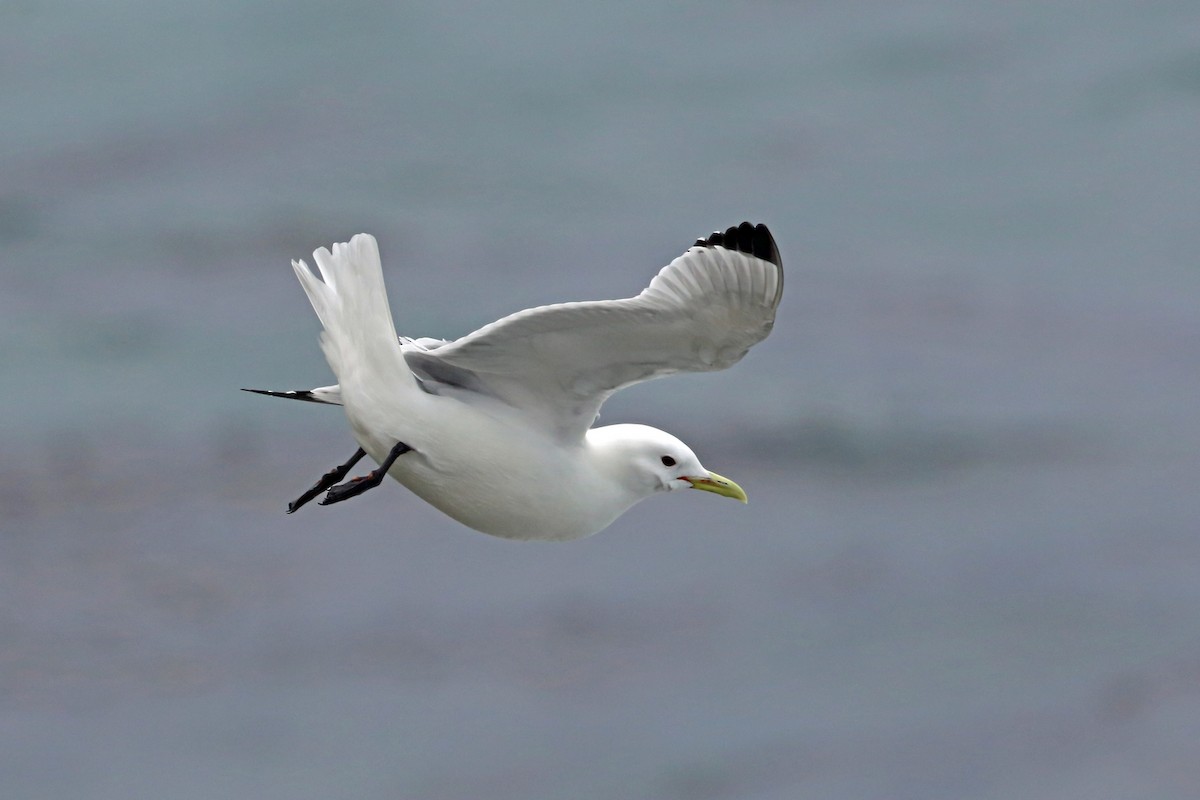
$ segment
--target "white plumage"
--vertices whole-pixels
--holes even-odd
[[[302,260],[292,265],[323,326],[321,345],[339,385],[302,392],[266,393],[343,405],[358,444],[378,463],[401,441],[412,449],[394,460],[388,474],[446,514],[482,532],[515,539],[574,539],[599,531],[639,500],[659,491],[696,487],[744,500],[740,486],[704,469],[690,449],[672,435],[639,424],[591,427],[604,400],[623,386],[673,373],[725,369],[770,332],[783,288],[782,263],[767,227],[745,223],[699,241],[658,273],[642,293],[626,299],[555,304],[516,312],[455,341],[397,338],[388,304],[377,243],[367,233],[314,253],[319,280]]]

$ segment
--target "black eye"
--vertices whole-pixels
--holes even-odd
[[[662,464],[667,467],[672,467],[676,465],[676,460],[672,457],[668,455],[664,455],[661,459]]]

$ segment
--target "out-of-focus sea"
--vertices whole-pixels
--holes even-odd
[[[0,793],[11,798],[664,798],[949,798],[1197,798],[1200,784],[1200,7],[1194,2],[1090,2],[406,3],[63,2],[0,6],[0,754]],[[302,388],[329,382],[312,315],[287,262],[361,230],[378,236],[399,331],[447,338],[534,303],[632,295],[696,237],[745,219],[769,223],[783,252],[788,284],[775,333],[732,371],[643,384],[611,400],[602,420],[655,423],[689,440],[706,464],[748,488],[750,506],[690,494],[646,501],[599,536],[562,546],[501,542],[462,528],[391,483],[356,501],[285,516],[284,505],[355,448],[339,411],[240,394],[239,387]]]

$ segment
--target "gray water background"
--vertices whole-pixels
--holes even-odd
[[[1200,308],[1200,7],[1193,2],[775,2],[674,4],[12,2],[0,6],[0,479],[0,793],[11,798],[1083,798],[1200,797]],[[732,371],[636,386],[606,404],[603,422],[640,421],[671,429],[751,494],[748,508],[703,495],[651,499],[597,537],[563,546],[504,543],[464,529],[391,484],[349,504],[284,516],[285,503],[354,449],[338,411],[242,395],[239,386],[306,387],[328,382],[314,320],[287,262],[364,229],[378,236],[400,332],[450,337],[533,303],[630,295],[697,236],[747,218],[769,223],[783,252],[788,284],[775,333]]]

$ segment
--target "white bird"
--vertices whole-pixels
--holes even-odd
[[[634,383],[679,372],[722,370],[734,364],[770,332],[783,289],[782,259],[767,227],[746,222],[702,239],[660,271],[643,292],[627,299],[554,304],[516,312],[454,341],[397,337],[385,290],[377,241],[366,233],[313,254],[323,282],[301,261],[293,261],[294,270],[323,326],[321,346],[339,384],[305,391],[246,391],[343,406],[360,449],[289,506],[289,514],[325,491],[322,505],[343,501],[379,484],[387,474],[450,517],[481,532],[514,540],[571,540],[601,531],[638,501],[661,492],[692,487],[747,502],[738,484],[704,468],[692,450],[672,434],[644,425],[622,424],[591,428],[601,405],[613,392]],[[380,464],[368,475],[340,483],[363,454]]]

